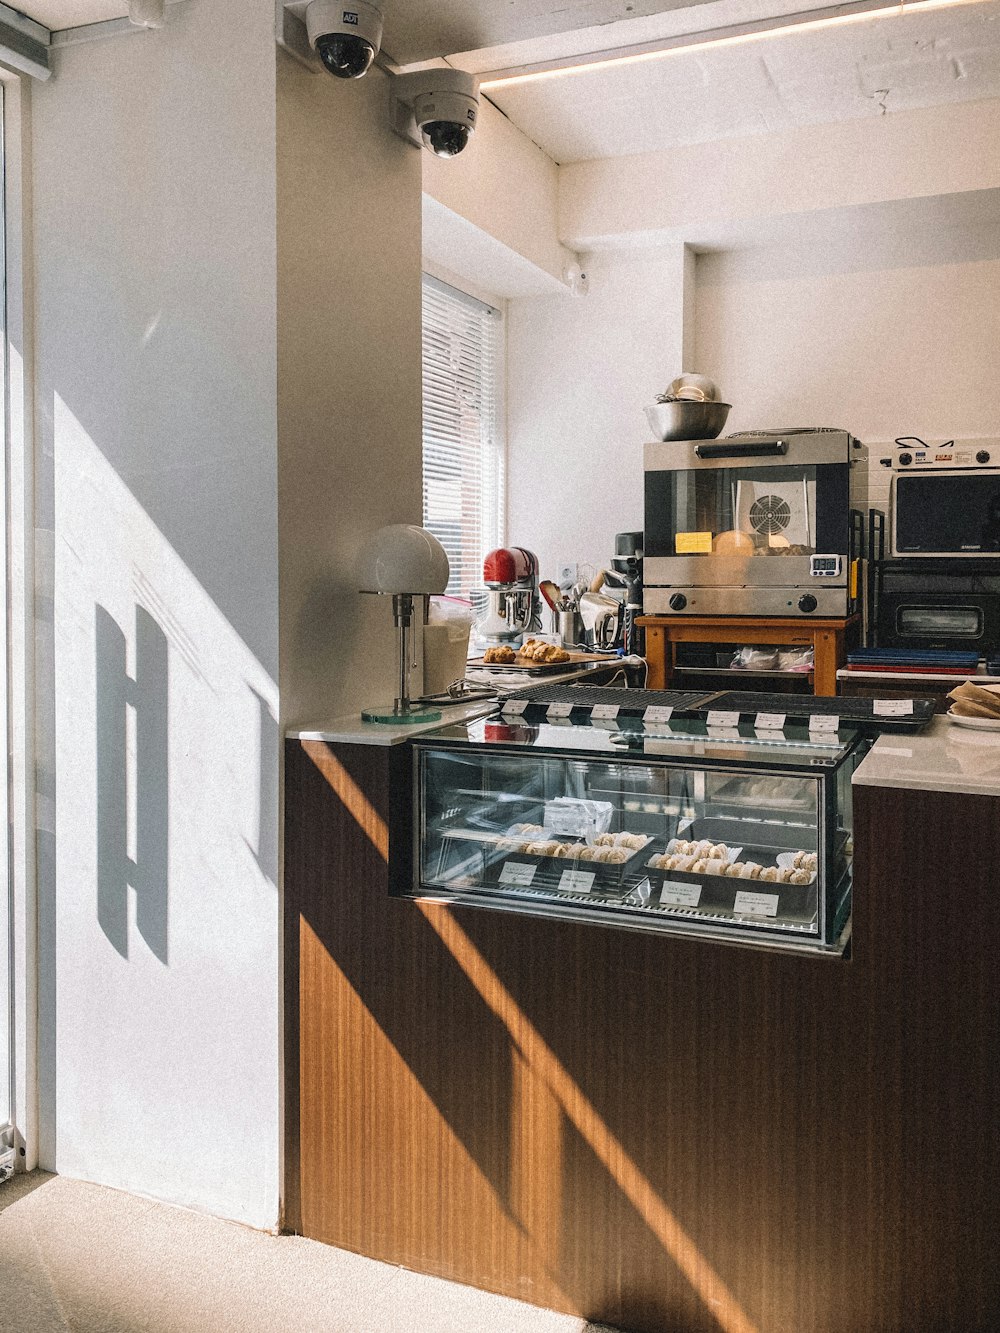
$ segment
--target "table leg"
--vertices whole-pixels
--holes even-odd
[[[820,631],[813,635],[814,649],[814,692],[816,696],[833,697],[837,694],[838,644],[838,634],[834,631]]]

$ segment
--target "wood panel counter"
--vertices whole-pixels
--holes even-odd
[[[390,864],[403,867],[410,834],[410,747],[339,743],[315,735],[285,742],[286,1228],[377,1258],[643,1333],[973,1333],[997,1328],[1000,1315],[1000,1176],[994,1123],[999,1102],[996,960],[999,955],[1000,788],[944,794],[883,784],[893,756],[884,754],[856,789],[854,930],[851,958],[812,957],[390,898]]]

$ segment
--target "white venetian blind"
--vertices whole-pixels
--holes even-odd
[[[448,593],[465,596],[482,584],[482,564],[485,553],[503,543],[504,453],[500,435],[500,405],[499,398],[502,316],[498,310],[425,274],[423,281],[423,522],[445,547],[452,568]]]

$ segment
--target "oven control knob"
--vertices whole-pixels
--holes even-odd
[[[988,451],[982,450],[976,453],[976,461],[981,464],[986,464],[990,462],[991,455]]]
[[[811,594],[805,594],[798,599],[798,609],[806,614],[816,610],[818,603],[816,597]]]
[[[669,605],[672,610],[677,611],[683,610],[687,605],[687,599],[685,595],[681,593],[673,593],[669,599]]]
[[[905,466],[911,464],[913,460],[913,455],[907,452],[899,453],[898,462],[901,466]]]

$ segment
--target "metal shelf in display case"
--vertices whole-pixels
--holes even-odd
[[[842,953],[849,935],[852,871],[851,775],[870,742],[853,728],[817,733],[793,725],[767,731],[750,725],[720,726],[699,718],[671,718],[659,723],[631,717],[538,720],[507,715],[448,726],[414,741],[414,873],[402,896],[609,925],[634,930],[679,933],[796,950]]]

